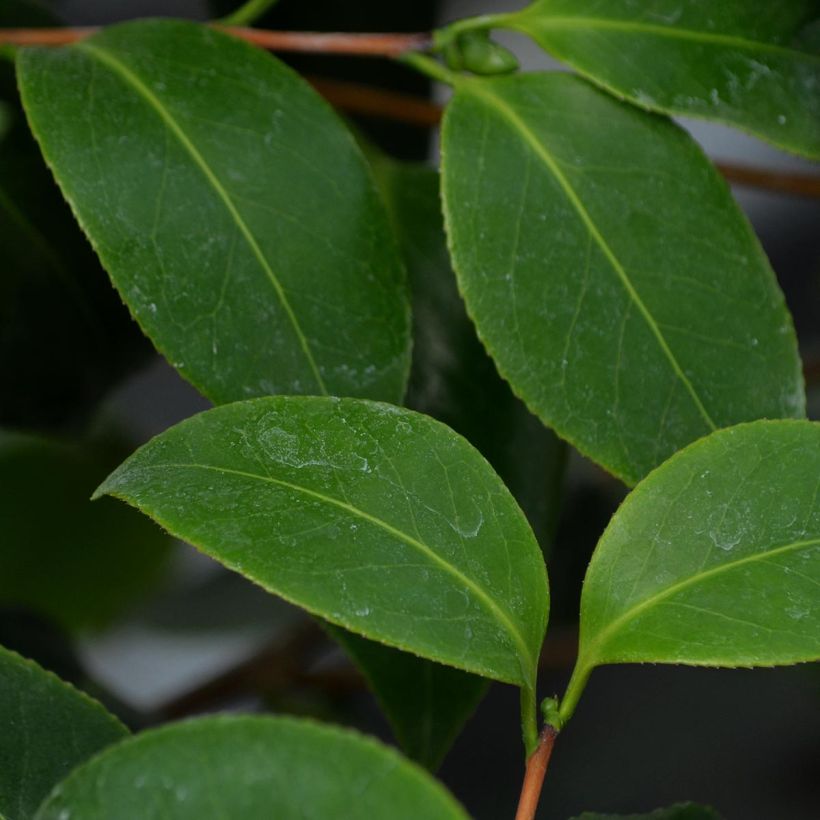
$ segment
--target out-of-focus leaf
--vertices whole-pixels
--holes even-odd
[[[820,7],[815,0],[650,0],[537,0],[530,7],[505,18],[505,24],[533,37],[542,47],[612,93],[650,110],[717,121],[740,127],[780,147],[820,159],[820,48],[802,35],[803,28],[820,17]]]
[[[47,161],[116,286],[147,335],[181,373],[217,403],[276,393],[353,395],[397,401],[403,396],[409,362],[409,309],[401,263],[385,212],[360,151],[336,114],[309,85],[273,56],[208,27],[184,22],[154,20],[117,25],[66,49],[20,50],[18,74],[24,106]]]
[[[21,605],[43,614],[71,630],[99,628],[129,607],[156,580],[168,553],[170,541],[157,527],[138,514],[107,498],[101,505],[90,502],[92,492],[111,467],[111,455],[103,455],[90,446],[71,445],[23,435],[5,434],[0,435],[0,517],[2,523],[2,547],[0,551],[0,602],[7,605]]]
[[[382,744],[351,732],[301,720],[259,717],[217,717],[171,725],[136,736],[81,767],[68,777],[39,810],[37,820],[140,820],[163,817],[181,820],[221,817],[248,820],[323,818],[414,820],[467,820],[466,814],[445,789],[421,769]]]
[[[327,628],[334,639],[338,641],[362,672],[373,690],[405,754],[433,771],[437,769],[462,727],[485,694],[488,685],[485,679],[366,639],[348,631],[328,624]]]
[[[719,427],[753,419],[803,416],[805,401],[800,363],[791,319],[773,273],[758,242],[723,181],[691,138],[672,123],[617,101],[577,78],[555,72],[494,79],[459,79],[443,128],[443,195],[451,250],[467,308],[501,373],[539,416],[581,451],[630,484],[635,482],[681,447]]]
[[[9,820],[28,820],[53,787],[75,767],[103,748],[116,742],[128,734],[126,728],[99,704],[34,663],[0,647],[0,790],[0,814]]]

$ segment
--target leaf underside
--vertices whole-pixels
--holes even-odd
[[[676,0],[657,0],[637,4],[629,0],[540,0],[507,19],[507,25],[533,37],[545,49],[609,91],[649,110],[716,121],[740,128],[792,152],[820,159],[820,49],[805,34],[807,24],[820,19],[816,0],[722,0],[718,2],[680,2]]]

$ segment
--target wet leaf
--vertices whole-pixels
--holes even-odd
[[[59,820],[68,816],[77,820],[126,820],[173,817],[177,820],[220,816],[252,820],[343,817],[355,820],[389,817],[393,820],[466,820],[466,814],[449,794],[424,771],[381,744],[351,732],[295,719],[255,717],[216,717],[172,725],[138,735],[76,770],[38,811],[38,820]]]
[[[0,647],[0,751],[0,814],[9,820],[24,820],[33,817],[36,809],[52,788],[76,766],[103,748],[116,742],[127,734],[127,730],[98,703],[32,662]]]
[[[505,20],[507,25],[532,36],[542,47],[612,93],[650,110],[723,122],[741,128],[790,151],[820,158],[820,50],[801,35],[805,26],[820,17],[816,0],[721,0],[717,2],[686,2],[663,0],[646,5],[627,0],[539,0]]]
[[[533,411],[577,448],[629,483],[635,482],[685,444],[720,427],[757,418],[802,416],[805,400],[794,330],[776,280],[756,239],[725,184],[689,136],[671,123],[618,102],[579,79],[555,72],[496,79],[459,79],[443,129],[443,194],[451,251],[467,308],[500,371]]]
[[[402,268],[387,219],[359,149],[329,106],[299,77],[272,56],[210,28],[177,21],[144,21],[116,26],[66,49],[21,50],[17,61],[23,104],[47,161],[109,274],[144,331],[180,372],[217,403],[277,392],[352,395],[398,400],[403,394],[409,356],[408,309]]]
[[[430,167],[401,163],[371,153],[374,170],[392,218],[408,271],[413,302],[413,359],[406,403],[411,408],[435,417],[466,437],[488,459],[522,507],[545,553],[549,550],[557,522],[565,459],[565,446],[554,434],[532,415],[500,376],[479,340],[459,294],[447,247],[439,200],[439,175]]]
[[[268,589],[337,625],[388,644],[475,673],[522,686],[531,691],[547,618],[548,594],[543,561],[529,526],[499,478],[468,443],[431,418],[389,405],[350,399],[276,397],[222,406],[181,423],[136,452],[104,482],[96,494],[112,494],[137,506],[174,534]]]
[[[661,662],[713,666],[768,666],[820,659],[820,611],[816,590],[820,582],[820,423],[794,421],[759,421],[715,433],[683,450],[647,477],[627,498],[602,537],[590,564],[582,593],[580,649],[576,679],[581,682],[596,665],[625,662]]]

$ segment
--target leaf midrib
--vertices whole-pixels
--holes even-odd
[[[344,510],[354,516],[382,529],[417,550],[462,584],[469,588],[494,618],[512,638],[527,669],[525,688],[531,688],[536,668],[535,660],[522,634],[508,613],[495,602],[490,594],[456,567],[443,559],[425,543],[395,527],[386,521],[351,504],[320,492],[284,480],[232,468],[198,463],[164,463],[152,465],[139,465],[139,469],[197,469],[238,476],[268,483],[291,490]],[[110,491],[105,483],[93,496]]]
[[[328,392],[304,332],[282,286],[253,234],[221,181],[169,110],[140,77],[108,50],[85,40],[75,45],[77,49],[96,59],[132,87],[136,93],[146,101],[177,139],[200,170],[225,206],[263,271],[271,283],[298,340],[301,349],[322,395],[327,396]]]
[[[814,546],[820,545],[820,537],[791,543],[751,555],[705,570],[673,584],[653,594],[624,612],[601,631],[592,641],[581,649],[578,667],[590,669],[597,665],[595,653],[600,651],[608,639],[622,627],[648,609],[687,588],[707,579],[742,566],[778,555]]]
[[[644,22],[590,17],[578,17],[539,15],[522,13],[519,19],[525,22],[515,27],[525,29],[528,21],[532,20],[538,28],[547,31],[551,28],[556,29],[590,29],[609,30],[629,33],[634,32],[649,34],[663,38],[683,40],[777,54],[795,59],[804,59],[820,63],[820,56],[790,47],[747,38],[738,35],[724,34],[693,29]],[[513,23],[518,21],[513,17]]]
[[[623,266],[593,220],[578,194],[560,168],[558,163],[519,114],[501,98],[488,89],[483,81],[470,81],[459,86],[459,90],[467,91],[481,98],[507,120],[554,177],[618,277],[633,302],[643,317],[675,374],[686,389],[699,413],[712,432],[718,427],[709,414],[693,385],[682,369],[657,323],[641,298]]]

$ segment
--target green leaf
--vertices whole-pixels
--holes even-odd
[[[712,808],[692,803],[681,803],[665,808],[657,809],[648,813],[623,815],[609,814],[604,814],[593,812],[584,812],[572,820],[720,820],[718,813]]]
[[[413,360],[406,402],[409,407],[437,418],[466,437],[491,463],[523,509],[544,550],[549,545],[556,523],[564,461],[563,444],[523,407],[497,373],[477,337],[460,298],[448,254],[439,204],[439,175],[429,166],[396,162],[365,143],[364,147],[389,211],[409,275],[413,306]],[[436,769],[455,737],[487,689],[483,680],[358,637],[335,627],[330,631],[362,669],[406,753],[429,768]]]
[[[413,301],[413,358],[406,405],[440,420],[468,439],[490,462],[523,509],[544,551],[548,552],[557,523],[565,459],[565,445],[516,398],[485,351],[468,316],[458,291],[447,248],[439,201],[439,174],[429,167],[396,162],[384,156],[370,154],[376,176],[391,215],[408,271]]]
[[[756,418],[802,416],[805,402],[800,364],[791,320],[768,262],[726,185],[689,136],[672,123],[624,105],[574,77],[555,73],[458,81],[443,129],[443,194],[451,251],[467,308],[500,371],[533,411],[577,448],[631,484],[681,447],[719,427]]]
[[[76,766],[103,748],[116,742],[127,734],[127,730],[98,703],[32,662],[0,647],[0,790],[0,814],[11,820],[24,820],[33,816],[36,809],[52,788]]]
[[[801,36],[801,29],[819,16],[816,0],[728,0],[682,3],[677,0],[655,0],[648,4],[625,0],[538,0],[520,12],[503,18],[502,24],[528,34],[547,50],[607,90],[651,111],[718,121],[736,126],[787,150],[820,159],[820,51]]]
[[[176,724],[140,734],[75,771],[39,810],[38,820],[56,820],[69,816],[78,820],[128,820],[171,817],[181,820],[213,817],[290,820],[343,817],[355,820],[389,817],[393,820],[466,820],[467,816],[453,798],[424,771],[381,744],[351,732],[296,719],[256,717],[216,717]]]
[[[569,713],[591,668],[605,663],[660,662],[710,666],[772,666],[820,659],[820,610],[816,596],[820,580],[820,424],[803,421],[760,421],[719,431],[679,452],[642,482],[627,498],[600,540],[589,566],[582,593],[579,660],[561,712]]]
[[[389,405],[351,399],[272,397],[216,408],[177,425],[136,452],[102,484],[96,495],[108,493],[132,503],[172,532],[269,590],[340,626],[421,656],[532,690],[547,617],[548,593],[543,561],[529,526],[497,475],[466,441],[428,417]]]
[[[208,27],[173,21],[146,21],[116,26],[66,49],[23,50],[17,60],[23,104],[46,159],[120,293],[148,336],[184,376],[217,403],[278,392],[353,395],[399,400],[403,393],[409,356],[408,308],[402,267],[384,210],[359,149],[334,112],[305,82],[272,56]]]
[[[363,638],[340,628],[328,625],[331,636],[339,642],[365,676],[388,719],[399,743],[406,754],[432,771],[437,769],[463,726],[486,693],[487,680]]]
[[[91,504],[90,495],[112,466],[111,457],[87,445],[72,445],[28,436],[0,434],[0,519],[3,523],[2,548],[0,552],[0,603],[25,606],[43,614],[70,631],[102,627],[134,603],[158,577],[170,550],[169,538],[142,516],[107,498],[102,504]]]

